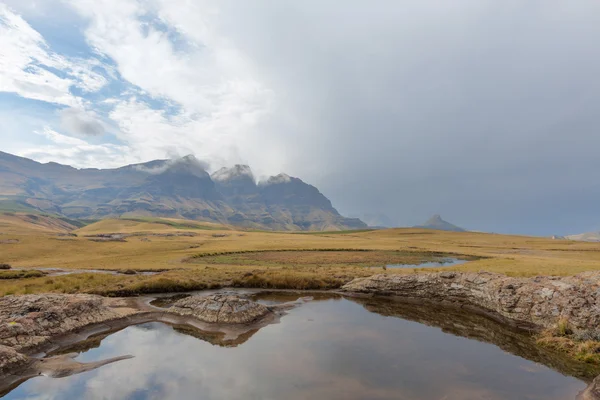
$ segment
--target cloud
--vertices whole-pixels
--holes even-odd
[[[341,8],[336,1],[260,1],[247,4],[232,0],[190,2],[165,0],[64,0],[73,20],[59,25],[78,27],[72,32],[86,47],[66,54],[49,45],[67,37],[42,23],[40,8],[48,2],[10,2],[22,15],[0,5],[0,90],[80,111],[111,128],[102,138],[120,144],[97,149],[92,159],[77,154],[69,161],[67,149],[28,148],[44,160],[56,154],[68,162],[110,164],[119,158],[132,162],[193,153],[216,168],[247,163],[260,176],[285,172],[316,185],[343,213],[359,215],[375,211],[387,214],[396,225],[415,225],[435,213],[456,224],[482,230],[547,234],[599,229],[595,210],[600,194],[594,173],[598,168],[600,84],[596,78],[600,65],[596,42],[600,34],[600,4],[596,0],[531,2],[482,0],[382,1],[376,8],[358,0],[347,0]],[[82,130],[61,121],[47,121],[52,129],[87,138],[82,132],[99,132],[94,122]],[[102,149],[111,149],[102,163]],[[32,135],[11,132],[10,137]]]
[[[76,167],[88,167],[92,165],[101,168],[106,168],[119,167],[130,162],[131,158],[127,156],[128,149],[126,146],[111,144],[91,144],[84,140],[59,133],[49,127],[44,127],[43,129],[34,133],[46,139],[50,143],[43,145],[36,145],[35,147],[15,152],[21,156],[35,159],[40,162],[57,162],[70,165]]]
[[[85,136],[99,136],[105,134],[105,129],[103,123],[99,120],[98,116],[91,112],[76,108],[68,108],[60,111],[61,126],[71,134]]]
[[[82,105],[82,99],[71,94],[71,88],[78,88],[86,92],[97,91],[106,84],[106,79],[101,75],[93,71],[93,66],[99,64],[93,60],[67,58],[51,51],[42,36],[35,30],[20,16],[12,11],[5,4],[0,4],[0,91],[17,93],[22,97],[70,106],[78,106]]]
[[[189,154],[185,156],[172,156],[172,158],[165,160],[161,163],[150,167],[143,165],[135,165],[134,168],[140,171],[145,172],[151,174],[160,174],[164,172],[170,168],[175,165],[182,164],[186,164],[191,167],[205,172],[210,170],[210,165],[207,161],[199,160],[194,156]],[[204,176],[204,173],[200,174]]]

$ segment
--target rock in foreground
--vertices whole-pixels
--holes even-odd
[[[18,352],[14,349],[8,346],[0,345],[0,376],[10,370],[26,365],[29,361],[28,357]]]
[[[222,324],[246,324],[258,321],[273,313],[268,307],[250,300],[233,296],[217,294],[206,296],[192,296],[176,301],[168,311],[181,315],[190,315],[204,322]]]
[[[584,330],[597,328],[600,324],[600,272],[590,272],[568,277],[550,277],[514,278],[499,274],[483,272],[477,273],[466,273],[447,271],[439,273],[430,273],[407,275],[377,275],[366,278],[356,279],[345,285],[342,290],[348,292],[395,296],[409,300],[445,303],[463,307],[469,307],[485,312],[490,312],[511,321],[541,328],[551,328],[556,326],[559,320],[565,320],[573,329]]]
[[[76,294],[72,295],[54,294],[9,296],[0,297],[0,345],[5,345],[19,350],[31,348],[46,342],[52,337],[67,333],[88,325],[122,317],[127,314],[129,310],[110,307],[112,300],[94,295]]]

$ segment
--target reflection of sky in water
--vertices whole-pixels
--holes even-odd
[[[462,260],[454,258],[449,258],[441,261],[435,262],[426,262],[419,264],[389,264],[385,267],[390,268],[430,268],[445,267],[449,267],[466,263],[469,260]]]
[[[131,327],[105,338],[100,348],[90,350],[77,359],[89,361],[131,353],[135,358],[106,366],[97,370],[61,379],[40,377],[30,380],[8,395],[5,399],[157,399],[381,399],[430,400],[571,399],[586,385],[574,378],[566,377],[545,367],[503,352],[495,346],[446,334],[436,328],[400,319],[371,313],[358,304],[345,300],[331,300],[308,303],[292,311],[280,323],[265,327],[243,344],[234,348],[219,347],[176,332],[169,326],[157,323]]]

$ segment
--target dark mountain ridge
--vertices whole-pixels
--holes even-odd
[[[289,230],[328,230],[365,228],[366,224],[355,218],[346,218],[340,215],[327,198],[315,187],[304,182],[300,179],[281,174],[257,184],[249,166],[240,165],[222,169],[210,175],[204,164],[193,156],[188,156],[174,160],[158,160],[111,169],[79,169],[55,163],[40,163],[29,159],[0,152],[0,208],[6,209],[10,204],[29,209],[58,214],[73,218],[100,218],[142,216],[155,216],[203,220],[260,229]]]

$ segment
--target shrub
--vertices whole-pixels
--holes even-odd
[[[7,270],[11,269],[11,265],[6,263],[0,263],[0,270]]]
[[[573,333],[573,331],[570,326],[568,320],[564,318],[562,318],[558,321],[556,329],[556,336],[567,336]]]

